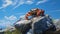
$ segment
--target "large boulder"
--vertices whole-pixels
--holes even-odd
[[[36,17],[32,19],[33,23],[32,24],[32,28],[33,34],[41,34],[46,31],[48,30],[53,31],[57,30],[56,29],[54,24],[53,23],[51,18],[49,17],[51,16],[45,15],[47,16],[37,17]]]
[[[31,30],[31,20],[23,20],[16,22],[15,27],[17,29],[23,34],[26,34],[29,30],[30,28]]]
[[[46,33],[44,32],[50,30],[51,31],[55,31],[56,29],[54,24],[53,23],[51,18],[49,17],[51,16],[46,15],[44,16],[40,17],[42,16],[32,18],[31,20],[23,20],[16,22],[15,27],[17,29],[21,32],[23,33],[21,34],[41,34]]]

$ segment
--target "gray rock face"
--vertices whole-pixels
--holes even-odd
[[[4,32],[0,32],[0,34],[4,34]]]
[[[29,20],[25,20],[23,21],[18,21],[15,26],[15,28],[19,30],[22,34],[26,34],[29,30],[31,27],[31,21]]]
[[[55,27],[53,23],[51,18],[47,15],[48,16],[36,17],[35,17],[29,21],[30,20],[26,21],[25,20],[21,22],[22,21],[17,22],[15,26],[15,28],[16,28],[22,32],[22,34],[25,34],[29,31],[30,32],[33,31],[32,32],[32,33],[30,33],[31,34],[34,33],[33,34],[41,34],[46,31],[51,29],[52,30],[54,31],[55,29],[54,30]],[[30,31],[28,30],[31,29],[31,31]]]
[[[55,29],[54,23],[53,25],[52,19],[48,16],[44,16],[42,17],[38,17],[37,19],[37,17],[33,19],[32,28],[34,34],[41,34],[49,29],[54,27]]]

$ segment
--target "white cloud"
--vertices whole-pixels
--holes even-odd
[[[25,16],[25,15],[21,15],[20,18],[26,17]]]
[[[30,4],[28,5],[33,4],[33,0],[25,0],[27,1],[23,0],[21,0],[17,3],[19,4],[17,5],[12,9],[14,9],[24,4]]]
[[[21,19],[25,19],[25,15],[21,15],[20,17]]]
[[[26,4],[33,4],[33,1],[32,0],[28,0],[27,2],[26,0]]]
[[[6,16],[5,15],[5,19],[10,20],[16,20],[18,18],[16,16],[12,15],[8,17]]]
[[[34,1],[37,1],[35,0],[13,0],[15,1],[9,0],[5,0],[3,4],[2,3],[2,7],[0,7],[0,9],[5,8],[11,5],[12,7],[13,5],[12,10],[24,4],[30,5],[34,3]],[[39,1],[35,4],[38,5],[41,3],[44,3],[48,1],[46,0],[41,0],[43,1]]]
[[[6,1],[3,0],[2,8],[1,6],[0,9],[6,8],[7,7],[11,5],[12,7],[13,5],[13,9],[14,9],[24,4],[25,4],[29,5],[34,3],[33,0],[13,0],[15,1],[9,0],[4,0]]]
[[[43,1],[38,1],[36,5],[40,5],[39,4],[47,2],[47,0],[41,0]]]
[[[11,0],[5,0],[4,2],[3,0],[4,4],[3,3],[1,8],[0,6],[0,9],[5,8],[13,3],[12,2]]]
[[[17,17],[16,16],[12,15],[8,17],[6,15],[3,20],[0,20],[0,24],[1,26],[6,27],[14,24],[15,21],[16,23]]]
[[[9,26],[7,25],[12,25],[10,21],[2,20],[0,20],[0,25],[4,27]]]
[[[5,0],[3,5],[1,6],[6,7],[12,4],[12,1],[10,0]]]
[[[18,2],[18,0],[14,0],[12,5],[15,6]]]
[[[24,4],[24,1],[22,0],[20,0],[17,5],[12,9],[14,9],[18,7],[19,7],[19,6]]]
[[[15,28],[13,27],[12,26],[13,23],[9,21],[5,20],[0,20],[0,26],[3,26],[1,27],[0,28],[3,28],[3,30],[0,30],[0,32],[6,31],[10,29],[11,31],[11,28]]]
[[[13,25],[14,23],[15,21],[16,23],[17,17],[13,15],[12,15],[8,17],[6,16],[5,15],[4,19],[0,20],[0,25],[1,27],[0,28],[5,28]]]

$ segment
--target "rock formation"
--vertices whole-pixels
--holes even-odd
[[[23,20],[19,21],[15,24],[15,28],[19,30],[21,30],[19,31],[23,33],[21,34],[27,34],[25,33],[29,34],[27,33],[35,34],[42,34],[49,30],[51,31],[55,31],[56,29],[54,24],[53,23],[51,18],[49,17],[51,16],[46,15],[44,16],[40,17],[42,16],[32,18],[31,20]],[[32,33],[31,32],[32,30]]]

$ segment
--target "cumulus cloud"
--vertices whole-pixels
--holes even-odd
[[[1,27],[0,28],[4,28],[3,29],[7,27],[12,26],[14,23],[15,21],[16,23],[17,17],[13,15],[10,16],[8,17],[9,16],[5,16],[4,19],[0,20],[0,25]]]
[[[20,17],[21,19],[25,19],[25,15],[21,15]]]
[[[30,5],[36,2],[33,2],[37,0],[13,0],[15,1],[9,0],[5,0],[3,4],[2,3],[2,7],[0,7],[0,9],[5,8],[11,5],[12,7],[13,5],[12,9],[14,9],[24,4]],[[41,0],[37,2],[36,5],[39,5],[40,3],[44,3],[48,1],[46,0]]]
[[[2,30],[0,30],[0,32],[6,31],[12,28],[14,28],[12,25],[13,23],[9,21],[5,20],[0,20],[0,28],[2,28]]]
[[[16,16],[12,15],[8,17],[6,16],[5,15],[5,19],[10,20],[16,20],[18,18]]]
[[[17,5],[12,9],[14,9],[24,4],[30,4],[28,5],[33,4],[33,0],[25,0],[27,1],[23,0],[21,0],[17,3],[19,4]]]
[[[43,1],[38,1],[36,5],[40,5],[39,4],[47,2],[47,0],[41,0]]]
[[[17,5],[12,9],[14,9],[18,7],[19,7],[19,6],[24,4],[24,1],[22,0],[20,0]]]
[[[12,25],[10,21],[4,20],[0,20],[0,28],[3,28],[3,30],[6,26],[11,25]]]
[[[27,2],[26,0],[26,4],[33,4],[33,1],[32,0],[28,0]]]
[[[8,25],[12,23],[9,21],[4,20],[0,20],[1,23],[0,24],[1,25],[7,26]]]
[[[5,8],[13,3],[12,2],[11,0],[5,0],[4,2],[3,0],[4,4],[3,3],[1,8],[0,6],[0,9]]]
[[[1,6],[5,7],[10,6],[8,5],[12,4],[12,1],[10,0],[5,0],[3,5]]]
[[[18,0],[14,0],[12,5],[15,6],[18,2]]]
[[[13,9],[14,9],[20,6],[20,5],[27,4],[32,4],[33,2],[33,0],[25,0],[27,1],[23,0],[13,0],[15,1],[9,0],[3,0],[2,8],[1,6],[0,9],[6,8],[7,7],[11,5],[12,7],[13,5]]]

